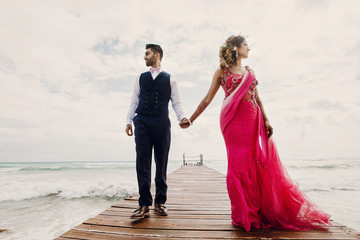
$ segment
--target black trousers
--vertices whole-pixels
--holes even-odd
[[[150,206],[154,202],[150,191],[151,185],[152,150],[154,149],[154,154],[156,167],[155,184],[156,188],[155,203],[163,204],[166,202],[167,186],[166,180],[168,157],[170,147],[171,135],[170,131],[171,125],[168,116],[136,115],[133,120],[135,128],[134,133],[135,133],[136,153],[136,166],[138,186],[140,196],[139,201],[139,206]]]

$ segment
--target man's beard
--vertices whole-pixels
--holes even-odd
[[[154,56],[152,57],[147,61],[146,62],[146,66],[151,66],[155,64],[156,62],[156,60]]]

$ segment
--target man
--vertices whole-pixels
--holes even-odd
[[[171,136],[170,129],[170,121],[168,115],[168,104],[171,99],[172,105],[179,121],[188,121],[182,109],[182,105],[178,91],[177,84],[169,74],[161,70],[161,62],[163,55],[163,50],[159,45],[153,44],[147,44],[144,58],[146,65],[151,67],[149,71],[143,73],[136,79],[133,94],[127,119],[126,132],[128,136],[133,136],[132,123],[133,121],[135,128],[136,158],[136,166],[139,194],[139,208],[132,214],[131,218],[136,219],[141,219],[149,216],[149,206],[151,206],[153,201],[150,190],[151,182],[152,148],[154,152],[156,167],[156,175],[155,179],[156,193],[154,203],[155,213],[161,216],[165,216],[168,214],[165,206],[167,190],[166,175]]]

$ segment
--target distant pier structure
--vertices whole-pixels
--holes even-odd
[[[188,166],[186,165],[195,166],[203,166],[203,155],[201,152],[199,155],[195,156],[186,156],[185,152],[184,154],[183,152],[183,166]]]

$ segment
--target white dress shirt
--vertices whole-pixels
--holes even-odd
[[[170,99],[172,103],[172,106],[177,116],[178,121],[180,121],[184,118],[186,117],[184,112],[182,109],[182,105],[178,89],[177,84],[175,80],[174,81],[170,74],[170,80],[171,92]],[[139,103],[140,87],[139,81],[140,79],[140,75],[139,75],[136,80],[135,82],[133,94],[128,114],[126,119],[126,123],[128,124],[132,124],[132,121],[135,115],[135,112],[137,108]],[[159,72],[155,71],[151,73],[153,80],[155,79],[162,70],[161,71],[161,68]]]

